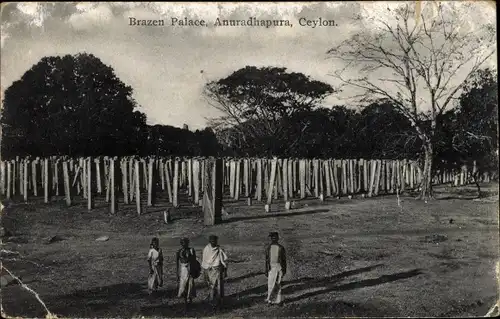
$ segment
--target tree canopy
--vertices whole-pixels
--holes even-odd
[[[213,119],[211,123],[218,131],[231,132],[237,136],[238,145],[244,148],[253,145],[263,150],[269,155],[288,154],[288,150],[282,150],[286,145],[283,140],[287,138],[289,121],[297,114],[310,111],[321,103],[325,97],[334,92],[333,88],[328,84],[314,80],[304,74],[295,72],[287,72],[286,68],[276,67],[266,67],[258,68],[254,66],[247,66],[234,72],[227,77],[207,84],[204,90],[204,94],[210,104],[222,113],[220,117]]]
[[[184,156],[217,155],[219,151],[217,140],[214,133],[209,128],[195,132],[166,125],[146,125],[146,115],[137,110],[138,106],[132,96],[133,89],[121,81],[110,66],[105,65],[100,59],[91,54],[82,53],[74,55],[44,57],[27,71],[6,90],[1,117],[2,131],[2,158],[11,158],[17,156],[38,156],[63,155],[71,156],[124,155],[161,155]]]
[[[2,112],[3,137],[2,142],[2,155],[8,156],[9,152],[42,156],[61,154],[73,156],[82,154],[95,155],[104,153],[112,155],[124,152],[135,152],[140,141],[136,140],[141,126],[145,125],[146,116],[135,110],[137,105],[132,96],[132,88],[117,78],[113,69],[91,54],[83,54],[48,57],[43,58],[23,75],[20,80],[14,82],[5,92],[4,106]]]
[[[447,125],[448,128],[446,138],[442,139],[448,143],[444,149],[446,153],[443,159],[450,163],[454,163],[458,166],[465,164],[471,166],[472,162],[476,160],[477,170],[482,171],[498,168],[498,156],[496,153],[498,150],[498,86],[496,73],[489,69],[477,71],[468,83],[463,93],[460,97],[458,107],[450,113]]]

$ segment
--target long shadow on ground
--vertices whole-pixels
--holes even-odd
[[[184,316],[197,317],[218,315],[205,302],[206,290],[197,283],[198,297],[187,311],[180,300],[175,297],[176,287],[166,287],[154,296],[147,296],[146,285],[139,283],[123,283],[86,290],[82,290],[66,295],[55,296],[46,301],[49,308],[53,313],[67,317],[129,317],[141,315],[146,316],[180,317]],[[382,316],[381,309],[369,308],[359,305],[353,305],[337,299],[327,303],[320,303],[315,307],[310,307],[309,303],[295,303],[316,296],[336,291],[344,291],[388,283],[417,276],[422,273],[420,269],[411,270],[344,284],[338,284],[342,279],[370,271],[383,265],[378,264],[372,266],[346,271],[333,276],[316,278],[306,277],[288,281],[283,283],[283,292],[286,304],[282,307],[269,309],[267,307],[252,309],[257,312],[253,315],[294,316],[306,312],[312,315],[349,316]],[[224,300],[224,306],[218,314],[239,313],[254,305],[263,304],[267,290],[267,285],[261,285],[227,296]],[[245,275],[227,280],[227,285],[261,274],[256,271]]]
[[[419,269],[415,269],[410,271],[397,273],[389,275],[384,275],[374,279],[370,279],[364,280],[358,282],[354,282],[342,285],[334,285],[330,284],[322,285],[323,289],[311,292],[305,293],[293,298],[286,301],[289,302],[293,302],[312,297],[318,295],[328,293],[334,291],[343,291],[362,288],[372,286],[374,286],[399,280],[410,278],[422,274],[422,271]],[[304,288],[310,287],[309,283],[306,282],[302,284]]]
[[[284,283],[283,293],[285,296],[299,292],[305,292],[295,297],[287,298],[285,306],[281,308],[266,310],[263,315],[268,316],[270,311],[272,313],[277,312],[281,315],[285,314],[291,316],[296,316],[307,310],[312,312],[317,315],[351,316],[352,315],[358,316],[381,315],[380,310],[371,309],[360,307],[339,301],[318,305],[318,308],[314,309],[292,303],[311,297],[335,291],[343,291],[378,285],[404,279],[410,278],[418,275],[422,273],[420,269],[386,275],[373,279],[364,280],[341,285],[337,285],[341,279],[375,269],[381,265],[372,266],[348,271],[332,276],[320,278],[302,278],[290,281]],[[267,285],[261,285],[226,297],[224,301],[224,307],[220,310],[219,314],[229,313],[251,307],[260,303],[264,303],[265,295],[267,291]],[[186,311],[179,305],[146,306],[141,308],[141,315],[150,316],[191,316],[218,315],[214,312],[211,312],[203,302],[192,304],[192,308]],[[315,288],[322,288],[318,290],[309,291]],[[337,306],[333,307],[336,302]]]
[[[238,282],[243,280],[261,275],[265,274],[264,273],[263,271],[255,271],[257,272],[252,272],[238,277],[232,278],[228,278],[225,280],[225,284],[233,283]]]

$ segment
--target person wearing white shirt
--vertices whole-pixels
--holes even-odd
[[[222,304],[222,300],[224,296],[224,280],[227,275],[227,255],[223,249],[218,244],[218,237],[212,234],[209,238],[209,243],[203,250],[202,267],[204,271],[204,276],[209,288],[208,301],[215,307],[220,307]]]

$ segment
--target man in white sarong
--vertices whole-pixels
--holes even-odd
[[[218,244],[218,237],[212,234],[209,238],[209,244],[204,248],[203,252],[202,267],[204,271],[204,276],[209,288],[208,301],[215,307],[220,307],[222,304],[222,300],[224,296],[224,279],[227,275],[227,256],[223,249]]]
[[[148,284],[148,289],[149,295],[156,291],[163,285],[163,255],[162,251],[159,247],[159,239],[156,237],[154,237],[151,242],[147,260],[148,260],[149,269]]]
[[[177,267],[178,297],[183,299],[184,297],[185,305],[191,304],[193,297],[196,297],[196,293],[193,272],[192,268],[196,262],[196,254],[194,249],[189,247],[189,238],[182,238],[180,242],[182,248],[176,253]]]
[[[275,304],[280,306],[282,302],[281,287],[281,281],[287,270],[286,255],[284,247],[278,243],[279,239],[279,236],[277,232],[271,232],[269,236],[271,240],[271,244],[266,247],[266,266],[265,273],[268,279],[268,293],[266,301],[269,305]]]

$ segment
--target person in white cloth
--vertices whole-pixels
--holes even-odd
[[[268,292],[266,302],[270,305],[282,305],[281,282],[287,270],[286,255],[285,249],[279,242],[279,236],[277,232],[271,232],[269,235],[271,242],[266,248],[266,266],[265,273],[268,279]]]
[[[205,280],[209,288],[208,300],[213,306],[218,308],[222,306],[222,302],[224,297],[224,280],[227,275],[227,255],[223,249],[218,244],[218,237],[212,234],[209,238],[209,244],[207,244],[203,250],[202,269],[203,267]]]
[[[147,258],[149,267],[148,285],[148,289],[149,295],[156,291],[163,285],[163,254],[161,249],[159,246],[159,239],[156,237],[154,237],[151,242],[150,247]]]

